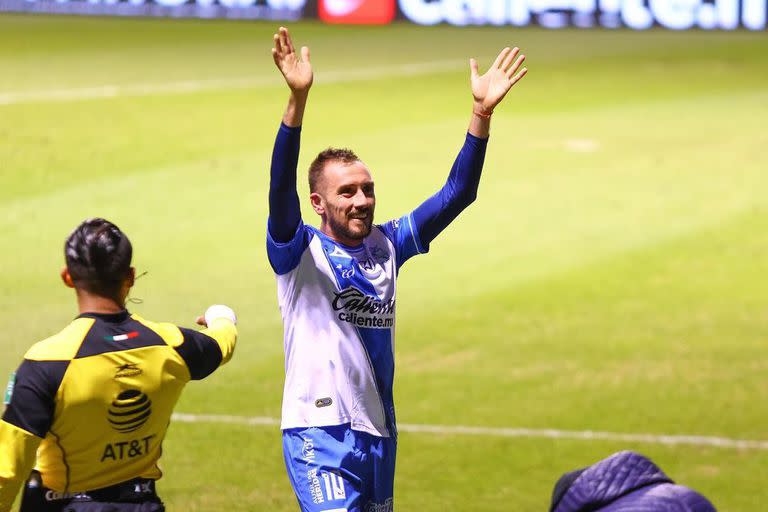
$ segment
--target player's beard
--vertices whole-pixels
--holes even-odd
[[[365,213],[369,214],[363,219],[355,219],[352,215],[359,215],[362,211],[353,212],[345,216],[341,219],[331,216],[328,220],[329,228],[338,236],[351,240],[362,240],[370,234],[372,228],[373,218],[373,210],[372,208]]]

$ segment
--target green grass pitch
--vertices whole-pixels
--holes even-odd
[[[384,28],[326,27],[314,22],[289,25],[298,43],[311,46],[316,77],[304,126],[300,195],[307,196],[303,175],[312,156],[330,144],[353,147],[374,171],[380,222],[410,210],[442,184],[463,138],[471,107],[466,59],[475,55],[484,66],[506,44],[523,47],[530,72],[496,112],[478,201],[433,244],[431,254],[408,262],[400,277],[396,393],[400,421],[406,423],[721,436],[742,439],[768,439],[768,87],[768,40],[763,33],[646,32],[392,26]],[[241,338],[233,361],[206,382],[190,384],[177,408],[179,412],[279,417],[283,366],[281,322],[264,246],[269,157],[287,94],[268,55],[274,23],[0,16],[0,150],[0,272],[1,375],[15,368],[27,347],[63,327],[76,313],[73,294],[59,283],[63,238],[82,218],[99,215],[114,221],[133,238],[137,270],[150,272],[136,283],[134,311],[148,318],[188,325],[210,303],[229,303],[240,314]],[[401,511],[546,511],[552,485],[562,472],[591,463],[619,449],[633,448],[653,457],[674,479],[702,491],[723,511],[759,510],[767,500],[768,451],[578,440],[401,433],[395,499]],[[166,439],[160,492],[172,511],[296,510],[295,501],[284,473],[278,427],[175,423]],[[107,85],[129,88],[112,98],[50,98],[52,93]],[[197,91],[151,90],[181,81],[204,86]],[[316,221],[304,202],[305,219]]]

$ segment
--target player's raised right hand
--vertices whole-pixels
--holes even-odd
[[[281,26],[277,33],[273,35],[274,43],[274,47],[272,53],[275,64],[283,75],[288,85],[294,93],[307,93],[311,86],[313,81],[313,73],[310,61],[309,47],[301,47],[301,57],[296,53],[289,33],[287,28]]]

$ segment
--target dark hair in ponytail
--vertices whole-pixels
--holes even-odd
[[[84,221],[70,234],[65,243],[65,257],[68,270],[76,286],[96,294],[112,298],[118,295],[125,279],[129,274],[131,266],[132,246],[128,238],[116,225],[102,218],[91,218]]]

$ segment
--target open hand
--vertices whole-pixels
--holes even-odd
[[[275,64],[283,75],[289,87],[295,92],[302,92],[306,93],[311,87],[313,80],[313,73],[310,61],[310,56],[308,47],[301,47],[301,58],[295,51],[288,29],[284,27],[280,27],[278,33],[273,35],[274,43],[274,47],[272,50],[272,54]]]
[[[527,67],[517,72],[525,59],[525,55],[519,55],[520,51],[517,47],[511,49],[507,47],[502,50],[489,70],[484,75],[479,75],[477,62],[470,58],[471,80],[471,86],[476,110],[483,114],[490,114],[501,101],[514,84],[518,82],[527,72]]]

